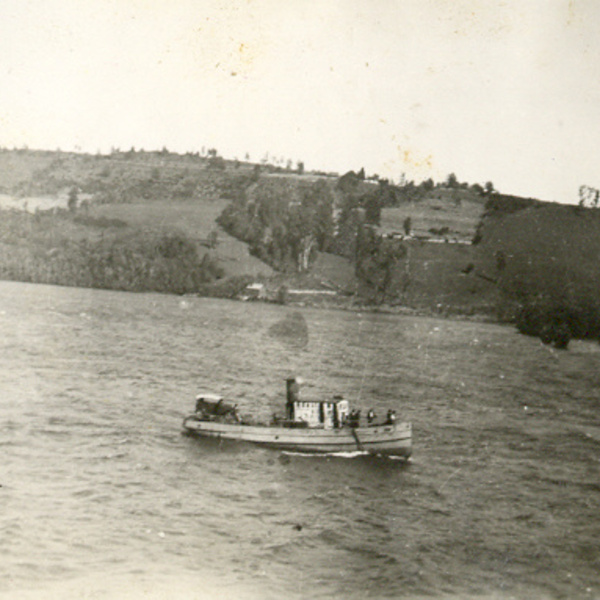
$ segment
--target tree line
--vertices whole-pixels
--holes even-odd
[[[292,186],[280,181],[273,180],[258,186],[249,186],[245,189],[239,190],[237,195],[218,218],[218,223],[230,234],[248,244],[250,252],[278,270],[305,272],[312,266],[316,251],[328,251],[334,236],[334,196],[330,187],[324,180]]]

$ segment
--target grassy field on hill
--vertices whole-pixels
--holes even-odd
[[[600,211],[565,205],[549,204],[535,206],[509,214],[485,219],[481,228],[481,241],[476,247],[475,270],[498,281],[499,297],[499,312],[502,317],[515,321],[523,332],[547,337],[549,341],[555,341],[556,331],[561,329],[568,336],[600,339]]]
[[[475,230],[483,212],[483,202],[478,199],[466,199],[456,203],[450,199],[437,194],[437,196],[403,204],[399,207],[383,208],[381,216],[381,228],[383,232],[395,232],[404,233],[404,222],[409,217],[411,221],[411,233],[416,236],[432,236],[432,229],[442,230],[447,227],[446,237],[451,240],[470,241],[473,237]]]
[[[104,204],[91,207],[89,211],[90,215],[122,220],[132,227],[140,230],[176,231],[196,243],[198,252],[201,257],[209,253],[218,261],[227,276],[247,275],[256,278],[266,278],[274,274],[272,268],[250,254],[247,245],[224,232],[216,223],[216,219],[229,202],[221,199],[200,202],[180,201],[164,201],[140,202],[124,204]],[[209,248],[207,242],[211,235],[216,233],[216,243],[214,248]]]
[[[470,277],[464,273],[466,267],[473,259],[473,247],[469,245],[451,244],[436,244],[418,241],[410,241],[405,244],[408,250],[404,264],[409,277],[408,287],[399,296],[399,301],[405,305],[442,314],[477,314],[488,315],[495,314],[497,291],[495,286],[480,278]]]

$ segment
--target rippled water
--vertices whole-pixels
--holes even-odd
[[[1,381],[0,596],[14,598],[380,598],[391,597],[600,598],[600,353],[597,345],[576,342],[568,352],[554,351],[507,328],[495,325],[399,316],[302,309],[310,335],[304,349],[268,331],[292,309],[272,305],[122,293],[0,282]],[[414,455],[410,464],[374,457],[336,458],[296,456],[250,446],[201,442],[181,434],[181,422],[199,389],[236,398],[242,412],[266,419],[282,406],[285,375],[303,374],[306,397],[342,393],[353,403],[382,412],[389,407],[413,423]]]

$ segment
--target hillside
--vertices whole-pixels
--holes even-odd
[[[0,152],[0,188],[7,206],[48,209],[53,205],[66,209],[70,190],[77,189],[79,223],[67,226],[66,214],[53,230],[55,241],[42,252],[55,252],[62,231],[67,239],[105,240],[125,235],[115,223],[128,226],[133,236],[137,231],[155,236],[174,231],[195,244],[199,258],[208,256],[219,265],[223,277],[245,276],[273,282],[272,286],[327,288],[353,294],[358,288],[352,256],[335,255],[324,245],[319,252],[314,249],[309,272],[299,273],[293,268],[277,275],[273,266],[263,261],[260,251],[241,236],[231,236],[215,222],[231,202],[255,203],[262,198],[282,199],[285,212],[313,190],[328,197],[334,210],[342,210],[345,201],[350,200],[353,207],[359,207],[365,198],[375,197],[380,204],[382,235],[401,229],[407,216],[413,220],[412,234],[422,240],[411,239],[410,264],[402,267],[412,272],[412,282],[393,303],[440,311],[472,311],[480,302],[479,282],[474,286],[461,276],[462,263],[470,261],[469,246],[449,249],[433,243],[447,239],[430,230],[447,231],[449,240],[467,242],[473,235],[484,201],[479,192],[464,188],[447,190],[442,186],[415,187],[411,184],[405,188],[385,187],[381,182],[350,177],[348,193],[337,178],[320,173],[300,173],[264,165],[225,160],[217,156],[179,155],[167,152],[128,151],[94,156],[59,152],[22,150]],[[82,215],[86,218],[87,227],[82,227]]]
[[[133,151],[96,156],[44,151],[0,151],[0,205],[5,208],[0,236],[0,274],[2,278],[139,291],[144,290],[236,296],[249,281],[263,281],[273,299],[281,288],[324,290],[328,302],[376,303],[444,314],[491,315],[516,323],[524,331],[539,335],[548,320],[560,328],[568,320],[571,333],[579,337],[596,337],[596,311],[600,286],[600,230],[598,210],[569,207],[499,194],[490,187],[455,182],[394,185],[350,171],[342,177],[222,159],[212,150],[207,155]],[[315,295],[302,300],[315,303]]]
[[[600,211],[555,204],[547,204],[529,208],[509,214],[485,219],[481,228],[481,241],[478,245],[477,259],[479,268],[492,276],[498,275],[497,255],[501,251],[504,256],[504,265],[499,275],[506,281],[520,279],[521,284],[527,283],[531,286],[541,286],[568,274],[570,287],[578,285],[600,289],[599,271],[600,267]]]
[[[538,204],[531,207],[505,214],[491,214],[483,220],[480,230],[481,242],[476,245],[474,272],[497,280],[499,316],[515,322],[523,332],[542,336],[548,328],[567,328],[573,337],[600,339],[600,210],[553,204]]]
[[[208,201],[196,202],[177,200],[168,202],[154,201],[135,202],[124,204],[112,204],[92,205],[88,211],[88,215],[113,219],[119,219],[133,228],[146,231],[151,230],[177,231],[196,244],[197,251],[201,257],[210,254],[223,268],[225,275],[232,276],[248,275],[254,278],[267,278],[273,275],[273,269],[249,253],[247,245],[224,232],[216,223],[217,218],[228,204],[228,200],[217,199]],[[214,235],[214,243],[209,243],[210,235]]]
[[[1,151],[0,159],[0,201],[5,208],[0,239],[0,277],[30,281],[140,291],[149,290],[180,293],[231,294],[256,276],[270,276],[270,268],[249,255],[245,245],[216,231],[215,219],[227,202],[222,199],[235,185],[236,179],[251,173],[252,167],[240,164],[235,169],[235,177],[224,175],[223,165],[209,157],[140,152],[114,153],[108,156],[95,156],[43,151]],[[75,200],[73,210],[67,210],[71,197]],[[30,215],[13,209],[28,210]]]

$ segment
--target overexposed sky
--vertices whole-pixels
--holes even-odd
[[[268,152],[270,156],[304,161],[306,168],[343,171],[361,169],[397,180],[402,172],[409,179],[442,181],[451,171],[468,183],[492,181],[501,192],[575,203],[580,185],[600,186],[600,1],[583,0],[0,0],[0,146],[109,152],[112,147],[187,152],[215,146],[223,156],[259,160]]]

